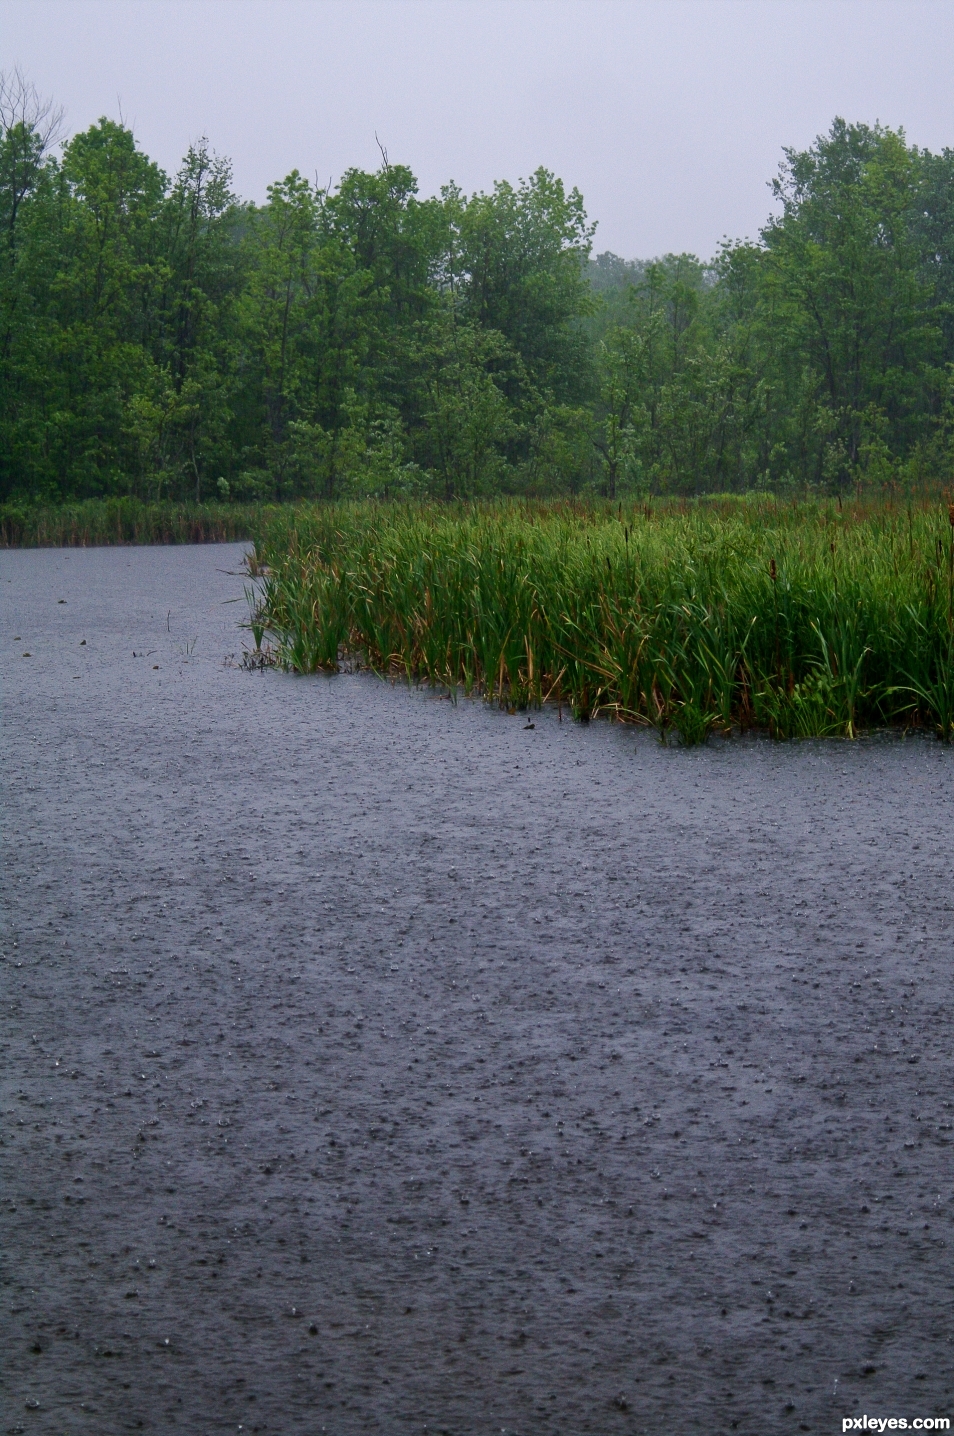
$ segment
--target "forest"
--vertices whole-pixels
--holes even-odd
[[[948,483],[954,458],[954,150],[935,154],[908,144],[904,132],[838,119],[807,151],[786,150],[771,189],[774,212],[755,241],[726,242],[711,259],[681,253],[639,262],[593,251],[595,230],[580,194],[547,170],[471,195],[449,182],[436,197],[421,198],[413,172],[383,152],[376,172],[353,169],[324,189],[296,171],[270,185],[264,205],[243,201],[233,192],[230,165],[203,140],[193,145],[172,178],[147,157],[127,125],[105,118],[61,144],[59,115],[20,74],[0,83],[0,499],[57,503],[95,498],[241,503],[298,499],[556,497],[907,491]]]

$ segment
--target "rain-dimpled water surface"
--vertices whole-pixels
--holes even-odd
[[[952,785],[954,754],[929,738],[785,744],[746,738],[686,751],[619,724],[577,725],[554,710],[523,716],[358,674],[308,678],[242,670],[242,547],[5,552],[0,559],[5,871],[2,1033],[2,1431],[71,1436],[133,1432],[531,1436],[839,1431],[845,1416],[952,1416]]]

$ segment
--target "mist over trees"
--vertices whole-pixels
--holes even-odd
[[[58,147],[60,117],[18,73],[0,81],[0,496],[51,499],[130,493],[146,498],[255,498],[693,493],[916,484],[949,481],[954,460],[954,150],[935,155],[908,145],[902,132],[839,120],[805,152],[786,151],[774,188],[777,212],[754,242],[725,244],[709,263],[687,254],[640,262],[591,252],[594,232],[580,196],[543,168],[517,185],[500,181],[489,194],[466,195],[453,184],[422,200],[412,171],[386,158],[374,174],[355,169],[324,190],[295,171],[270,187],[264,205],[245,203],[233,193],[230,165],[201,140],[171,178],[148,158],[125,125],[105,118]]]

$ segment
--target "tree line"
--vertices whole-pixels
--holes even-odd
[[[542,167],[527,180],[469,196],[453,184],[422,200],[412,171],[383,157],[376,172],[352,169],[326,189],[295,172],[269,187],[265,204],[244,203],[233,192],[230,165],[203,140],[192,146],[172,179],[146,156],[127,126],[106,118],[58,146],[58,115],[18,73],[0,80],[0,497],[53,500],[124,493],[147,498],[291,499],[296,497],[635,494],[819,489],[946,482],[954,459],[954,150],[936,155],[908,144],[902,132],[839,120],[806,151],[786,150],[774,187],[775,211],[756,241],[725,243],[711,262],[684,253],[642,263],[591,252],[594,232],[580,194]]]

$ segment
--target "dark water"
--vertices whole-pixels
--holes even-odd
[[[222,660],[241,649],[240,547],[3,553],[0,563],[6,902],[0,1030],[3,1281],[0,1323],[2,1431],[97,1436],[123,1432],[416,1433],[836,1433],[847,1415],[954,1416],[952,1366],[952,753],[927,740],[781,746],[757,739],[680,752],[624,728],[518,717],[357,676],[308,679],[246,673]]]

